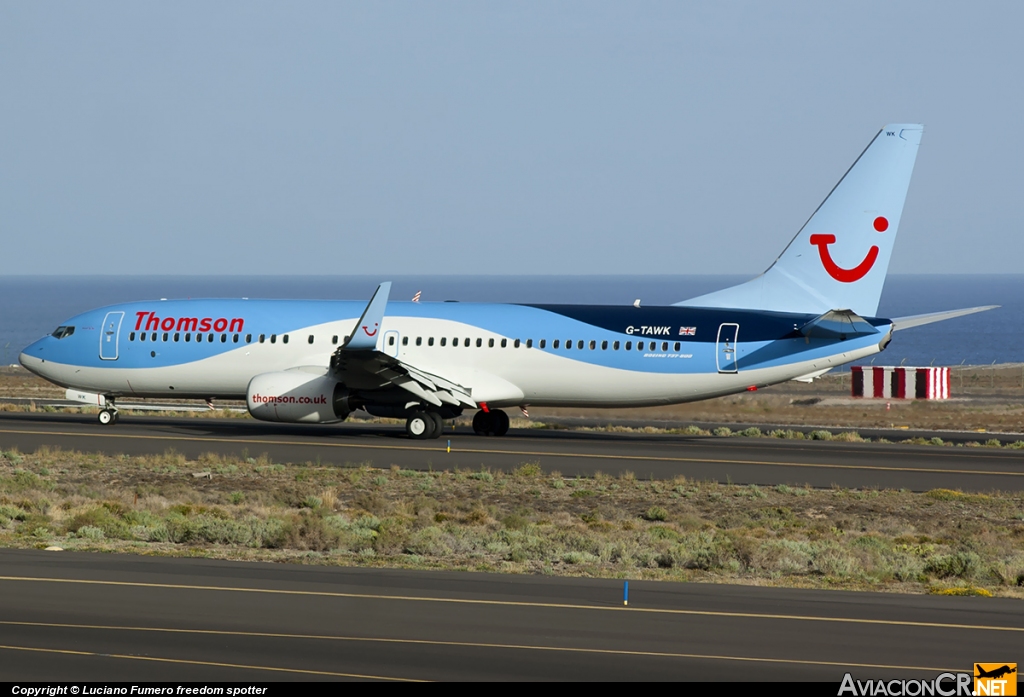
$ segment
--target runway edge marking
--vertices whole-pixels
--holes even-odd
[[[214,667],[303,674],[387,681],[410,682],[428,682],[423,680],[382,676],[355,674],[305,669],[238,664],[147,656],[102,653],[65,649],[60,649],[4,645],[0,645],[0,650],[22,651],[93,657],[148,661]]]
[[[284,638],[394,644],[405,644],[475,648],[525,650],[664,658],[706,659],[803,665],[902,670],[917,670],[930,672],[953,671],[958,669],[950,668],[862,663],[762,657],[752,657],[674,652],[663,652],[617,649],[507,644],[418,639],[404,639],[380,637],[358,637],[327,635],[199,629],[148,627],[9,621],[0,621],[0,625],[71,629],[106,630],[235,636],[258,638]]]
[[[647,608],[522,601],[510,601],[458,598],[440,598],[424,596],[406,596],[347,593],[332,591],[313,591],[217,586],[210,586],[82,579],[69,579],[37,577],[0,576],[0,581],[58,583],[179,590],[191,590],[225,592],[256,593],[279,595],[415,602],[424,602],[511,607],[531,607],[551,609],[564,609],[737,618],[766,619],[876,625],[989,631],[1024,632],[1024,627],[1010,627],[896,620],[869,619],[761,613],[752,613],[662,608]]]
[[[636,455],[587,454],[566,452],[497,450],[487,449],[459,448],[458,453],[565,458],[588,458],[610,460],[764,466],[851,470],[884,471],[926,473],[1024,477],[1024,472],[903,467],[870,465],[846,465],[822,463],[801,463],[782,461],[771,461],[668,457]],[[428,453],[445,452],[441,449],[410,446],[310,442],[255,439],[208,438],[98,433],[75,433],[67,432],[0,429],[0,433],[24,435],[129,439],[144,440],[178,441],[197,443],[224,443],[244,445],[273,445],[356,449],[416,451]]]

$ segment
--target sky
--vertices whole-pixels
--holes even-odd
[[[755,274],[767,268],[880,128],[890,122],[922,122],[926,128],[889,272],[896,273],[1018,273],[1021,135],[1024,2],[881,2],[479,2],[27,2],[0,0],[0,274],[704,274]]]

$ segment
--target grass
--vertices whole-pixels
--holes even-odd
[[[568,479],[528,461],[508,473],[497,470],[423,472],[353,463],[345,468],[273,463],[264,457],[236,459],[207,454],[194,461],[172,451],[158,456],[113,456],[46,449],[32,453],[0,452],[0,544],[12,547],[58,546],[69,549],[332,564],[499,571],[503,572],[955,594],[1024,596],[1024,494],[994,492],[971,494],[943,488],[924,493],[882,490],[815,489],[785,485],[768,488],[686,480],[646,481],[630,473]],[[211,472],[212,478],[193,478],[195,472]]]

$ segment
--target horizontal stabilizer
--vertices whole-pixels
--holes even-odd
[[[342,350],[371,350],[376,349],[391,287],[391,282],[385,282],[380,284],[374,294],[352,332],[349,339],[342,348]]]
[[[897,318],[893,319],[893,330],[900,330],[928,324],[967,315],[990,310],[1001,306],[993,305],[924,314]]]
[[[800,332],[809,338],[842,339],[878,333],[877,329],[861,317],[850,310],[832,310],[817,317],[801,327]]]

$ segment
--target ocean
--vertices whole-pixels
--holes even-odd
[[[383,277],[356,276],[9,276],[0,278],[0,359],[4,365],[14,363],[22,349],[78,312],[125,301],[167,298],[227,297],[367,300]],[[872,360],[877,365],[981,365],[1024,362],[1024,274],[1006,275],[891,275],[887,280],[878,315],[895,317],[984,305],[1000,305],[1000,309],[898,332],[887,350]],[[394,276],[391,298],[407,300],[420,290],[424,301],[615,304],[629,305],[639,298],[644,305],[665,305],[748,280],[749,276],[693,275],[687,276],[584,276],[452,276]]]

